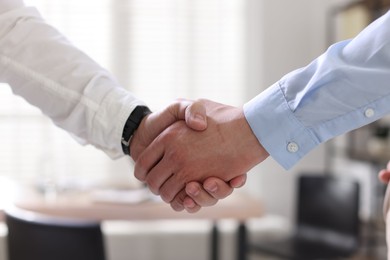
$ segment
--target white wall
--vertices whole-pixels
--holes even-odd
[[[247,56],[248,60],[247,69],[247,101],[278,80],[285,74],[300,67],[304,66],[327,49],[326,28],[326,16],[329,8],[347,1],[296,0],[292,1],[278,0],[268,1],[248,0],[247,12],[249,19],[247,35]],[[245,189],[259,196],[265,202],[266,212],[280,214],[287,217],[291,220],[294,214],[295,178],[300,171],[323,171],[325,166],[325,149],[323,145],[313,151],[297,164],[293,169],[286,171],[270,158],[250,172]]]

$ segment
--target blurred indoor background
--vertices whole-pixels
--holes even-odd
[[[286,73],[306,65],[326,50],[331,43],[354,36],[386,7],[387,1],[301,0],[288,1],[282,0],[265,1],[259,0],[24,0],[28,4],[36,6],[45,18],[67,36],[73,43],[114,74],[122,85],[142,99],[154,110],[162,108],[176,98],[205,98],[236,106],[240,106],[278,80]],[[8,86],[0,85],[0,176],[23,182],[34,182],[43,189],[49,189],[51,184],[56,190],[81,188],[91,185],[140,187],[139,183],[132,176],[132,163],[127,157],[113,162],[103,153],[89,146],[81,146],[67,133],[56,127],[40,111],[13,94]],[[255,223],[253,228],[261,235],[261,229],[275,228],[279,231],[290,228],[295,218],[296,179],[302,172],[315,174],[330,173],[357,179],[361,185],[361,206],[360,215],[363,222],[374,223],[373,229],[378,230],[379,238],[373,247],[379,248],[375,259],[383,259],[384,231],[380,210],[384,187],[377,182],[376,173],[390,158],[389,132],[390,120],[384,120],[334,140],[318,147],[290,170],[286,171],[270,158],[249,173],[247,183],[242,190],[260,198],[267,216],[259,225]],[[117,223],[106,226],[106,233],[109,238],[111,260],[132,259],[152,260],[175,259],[207,259],[207,251],[192,257],[186,254],[186,246],[175,247],[176,243],[200,244],[200,248],[207,248],[206,235],[207,223],[199,222],[196,229],[192,223],[170,223],[178,228],[174,236],[164,233],[170,222],[147,224],[141,229],[138,224],[126,223],[124,228]],[[223,260],[233,259],[230,234],[232,226],[225,222]],[[153,243],[155,251],[144,251],[130,258],[128,250],[134,254],[137,248],[146,248]]]

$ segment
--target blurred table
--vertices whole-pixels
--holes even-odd
[[[20,208],[36,212],[55,216],[86,219],[102,221],[109,220],[126,220],[130,221],[141,220],[152,220],[181,219],[206,219],[213,222],[213,226],[211,234],[211,260],[218,260],[219,236],[217,221],[224,219],[233,219],[238,221],[239,225],[237,233],[237,259],[241,260],[245,259],[247,242],[245,221],[251,218],[257,218],[262,216],[263,211],[259,200],[247,194],[236,192],[226,199],[219,201],[217,205],[210,207],[202,208],[199,212],[192,214],[184,212],[176,212],[172,210],[168,204],[154,198],[150,194],[150,199],[144,200],[138,203],[126,203],[122,200],[108,202],[100,199],[96,200],[96,191],[90,191],[68,192],[60,193],[55,196],[49,196],[49,199],[36,189],[25,187],[18,190],[13,200],[13,204]]]

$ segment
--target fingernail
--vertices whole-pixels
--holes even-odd
[[[199,195],[200,192],[198,188],[192,185],[189,185],[186,190],[188,194],[188,195],[195,196]]]
[[[199,114],[195,114],[194,119],[196,121],[202,123],[204,123],[205,119],[203,115]]]
[[[194,208],[196,204],[195,203],[193,200],[187,200],[185,201],[184,202],[184,206],[186,209],[190,209]]]
[[[206,183],[204,188],[209,192],[212,192],[213,193],[217,191],[218,187],[216,183],[214,182],[210,183]]]

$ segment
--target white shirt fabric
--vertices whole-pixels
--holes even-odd
[[[353,39],[337,43],[332,46],[323,54],[306,67],[289,73],[278,82],[260,94],[244,106],[244,113],[252,129],[259,141],[273,158],[286,169],[290,168],[315,147],[329,139],[377,120],[390,112],[390,11],[369,26]]]
[[[121,140],[124,124],[135,107],[144,103],[120,86],[111,74],[74,46],[59,32],[44,21],[38,11],[34,8],[25,6],[21,0],[0,0],[0,82],[8,83],[15,94],[20,95],[33,105],[41,109],[43,113],[51,118],[55,124],[71,133],[82,143],[91,144],[107,153],[110,157],[115,158],[122,156]]]

